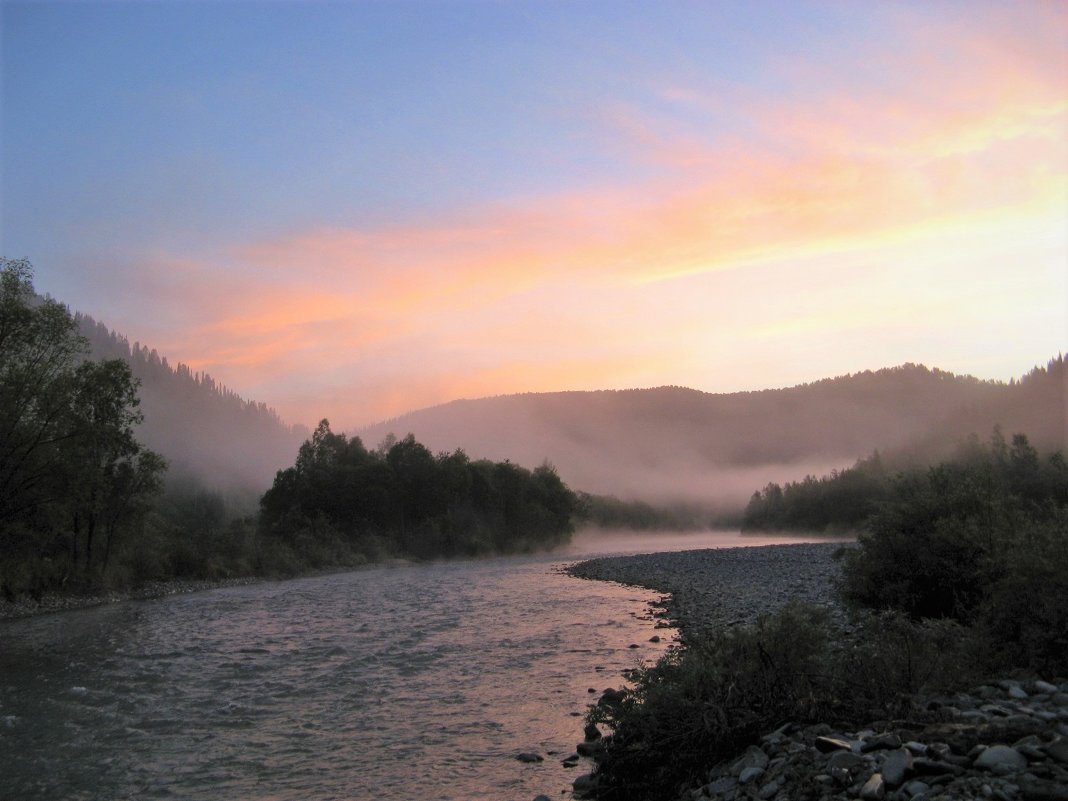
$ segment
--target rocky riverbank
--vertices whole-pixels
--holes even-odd
[[[882,799],[897,801],[948,801],[958,799],[997,799],[1001,801],[1068,801],[1068,678],[1062,676],[1046,681],[1033,677],[1001,680],[948,696],[918,696],[910,700],[914,713],[907,720],[873,721],[841,731],[825,724],[808,725],[786,724],[766,734],[743,754],[709,767],[704,782],[685,793],[679,801],[742,801],[844,801]],[[748,623],[796,599],[827,608],[845,637],[850,629],[846,614],[836,599],[833,584],[839,570],[833,556],[840,542],[656,554],[596,559],[569,568],[574,576],[637,585],[663,592],[666,613],[681,630],[684,641],[716,627]],[[596,776],[582,776],[576,783],[577,798],[595,787]]]
[[[684,796],[685,801],[758,799],[762,801],[872,801],[886,798],[895,801],[952,801],[968,799],[995,799],[999,801],[1068,801],[1068,683],[1054,684],[1039,680],[1006,680],[949,696],[913,699],[917,720],[875,722],[859,730],[836,731],[824,723],[805,727],[788,724],[767,734],[740,756],[710,768],[706,783]],[[920,718],[936,718],[925,723]]]
[[[828,609],[834,621],[843,626],[847,625],[845,613],[834,592],[834,582],[839,570],[834,554],[842,547],[850,547],[850,543],[826,542],[646,554],[631,556],[598,558],[573,565],[567,571],[574,576],[644,587],[665,593],[664,606],[670,619],[678,625],[684,639],[700,636],[702,632],[721,626],[753,622],[758,616],[775,612],[789,601],[798,600]]]

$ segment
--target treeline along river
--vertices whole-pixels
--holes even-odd
[[[621,672],[662,654],[672,632],[658,629],[647,608],[655,593],[619,585],[576,579],[559,572],[563,561],[601,553],[595,545],[566,554],[394,567],[229,588],[0,622],[0,800],[34,799],[530,799],[541,793],[558,798],[580,770],[560,765],[582,738],[582,714],[593,697],[587,690],[621,685]],[[645,538],[645,551],[741,544],[735,535]],[[514,758],[525,751],[541,754],[545,762],[525,765]]]

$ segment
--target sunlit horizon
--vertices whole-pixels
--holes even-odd
[[[0,255],[34,263],[37,289],[306,426],[324,417],[349,430],[454,399],[527,392],[682,386],[717,393],[777,388],[910,362],[1005,382],[1066,349],[1068,320],[1068,9],[1048,3],[744,4],[495,3],[126,5],[4,2],[3,7],[3,216]]]

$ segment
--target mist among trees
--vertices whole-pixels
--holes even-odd
[[[250,485],[239,467],[257,460],[259,469],[300,430],[285,426],[266,405],[250,403],[182,365],[174,370],[154,352],[128,342],[87,318],[76,318],[64,305],[34,293],[31,266],[23,260],[0,261],[0,593],[8,597],[136,585],[152,580],[290,574],[311,568],[356,564],[391,557],[437,558],[506,553],[552,547],[568,540],[579,501],[547,463],[531,471],[509,462],[470,461],[462,451],[434,456],[411,436],[368,451],[359,439],[333,433],[325,420],[302,446],[289,448],[285,461],[297,451],[295,466],[277,471],[273,485],[259,499],[258,514],[241,514]],[[165,458],[142,442],[142,435],[183,459],[168,478]],[[142,382],[135,372],[147,377],[151,421],[142,410]],[[218,470],[237,472],[228,483]],[[229,455],[219,463],[211,458],[222,451]],[[92,358],[104,352],[119,358]]]
[[[463,557],[547,548],[566,541],[575,523],[640,529],[693,528],[744,514],[751,529],[857,530],[894,497],[899,473],[925,469],[974,432],[1001,422],[1034,437],[990,447],[1013,463],[1038,464],[1047,478],[1052,465],[1025,455],[1064,449],[1065,363],[1061,355],[1009,384],[982,381],[914,365],[846,376],[784,390],[717,396],[676,387],[616,392],[556,393],[461,401],[401,418],[381,431],[380,446],[368,449],[360,437],[333,432],[325,421],[314,431],[287,425],[266,405],[245,400],[207,375],[177,364],[34,291],[28,262],[3,259],[0,305],[0,592],[9,596],[105,586],[126,587],[154,580],[281,574],[388,558]],[[783,484],[757,480],[771,471],[809,477]],[[833,464],[873,448],[880,450],[843,470]],[[399,441],[389,432],[410,423],[416,432]],[[972,439],[964,451],[986,452]],[[628,491],[644,481],[646,495]],[[564,480],[587,490],[576,495]],[[830,463],[827,471],[800,470]]]
[[[1067,376],[1062,356],[1015,381],[986,381],[916,364],[865,371],[784,389],[716,394],[680,387],[584,392],[533,393],[458,401],[408,414],[358,431],[365,441],[377,442],[391,430],[409,431],[434,451],[462,448],[474,458],[509,459],[533,465],[548,458],[568,484],[589,493],[657,505],[700,507],[716,515],[743,510],[755,488],[846,468],[876,449],[886,461],[931,464],[951,457],[958,443],[973,433],[984,435],[1000,424],[1004,431],[1025,431],[1034,447],[1046,451],[1068,448],[1065,414]]]
[[[246,400],[204,372],[195,371],[183,363],[172,364],[155,350],[129,340],[86,314],[74,314],[79,333],[86,338],[93,358],[126,361],[138,382],[143,419],[137,427],[138,437],[149,447],[167,456],[169,467],[167,486],[187,487],[191,484],[222,495],[233,513],[250,514],[256,510],[259,497],[271,481],[277,468],[292,458],[292,453],[310,433],[305,426],[285,424],[273,409],[263,403]]]

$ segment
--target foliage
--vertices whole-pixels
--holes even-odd
[[[1008,445],[997,429],[986,447],[972,437],[954,461],[900,475],[890,485],[888,496],[870,519],[858,547],[845,553],[842,589],[846,598],[857,606],[899,610],[913,618],[947,618],[986,629],[993,644],[1013,663],[1040,668],[1068,664],[1068,571],[1068,468],[1060,452],[1041,460],[1024,435],[1016,434]]]
[[[989,589],[979,614],[979,622],[997,658],[1005,665],[1019,664],[1033,666],[1054,675],[1063,675],[1068,662],[1068,536],[1068,507],[1060,505],[1044,520],[1027,522],[1016,532],[1015,546],[1006,551],[1002,578]]]
[[[821,532],[828,531],[858,530],[886,493],[889,477],[884,462],[877,451],[870,458],[857,461],[854,467],[832,472],[829,476],[819,478],[809,475],[799,482],[789,482],[782,486],[771,482],[763,490],[755,492],[746,508],[742,524],[743,531],[760,530],[764,531],[797,530]]]
[[[612,728],[598,772],[598,797],[615,801],[671,801],[702,777],[710,764],[734,755],[759,736],[785,723],[842,722],[901,715],[908,692],[942,688],[945,677],[964,677],[958,670],[968,662],[967,640],[952,623],[916,623],[897,613],[886,613],[868,618],[855,639],[835,640],[823,609],[791,603],[775,615],[761,618],[753,625],[722,630],[684,649],[671,650],[655,665],[638,671],[634,687],[616,704],[600,703],[589,712],[588,721]]]
[[[25,590],[37,593],[60,586],[92,583],[108,572],[117,543],[140,526],[150,498],[159,491],[164,460],[135,441],[134,428],[140,421],[136,383],[124,361],[88,361],[86,341],[77,334],[75,322],[65,307],[33,293],[31,265],[24,260],[0,260],[0,591],[9,596]]]
[[[589,723],[605,724],[613,730],[606,756],[598,771],[598,797],[608,799],[673,800],[713,762],[732,755],[762,732],[783,719],[803,719],[811,716],[826,693],[818,689],[823,681],[821,666],[829,644],[823,617],[814,609],[791,605],[775,618],[763,618],[756,626],[722,630],[706,640],[691,644],[686,650],[672,650],[655,665],[638,671],[634,687],[619,704],[600,703],[589,712]]]
[[[562,544],[570,534],[578,500],[547,463],[531,471],[508,462],[471,461],[462,451],[434,455],[411,435],[403,439],[388,438],[379,449],[369,451],[358,438],[332,432],[324,419],[300,449],[294,466],[278,472],[274,483],[261,500],[260,529],[267,564],[280,559],[282,564],[325,563],[399,555],[421,558],[466,556],[534,550]]]
[[[988,446],[971,437],[952,461],[869,482],[879,497],[866,499],[870,509],[858,547],[843,549],[843,594],[856,608],[859,624],[850,635],[829,630],[816,610],[793,606],[752,626],[721,631],[639,672],[634,689],[617,704],[598,704],[588,719],[614,728],[598,772],[598,798],[651,801],[674,799],[715,761],[729,756],[784,721],[860,723],[903,716],[914,693],[957,690],[1011,667],[1062,676],[1068,660],[1068,467],[1059,452],[1042,460],[1022,433],[1007,443],[996,428]],[[869,462],[857,465],[863,475],[801,483],[799,492],[826,498],[834,485],[856,489],[876,475]],[[758,498],[762,506],[776,493],[767,491]]]
[[[819,479],[808,476],[801,482],[770,486],[754,495],[745,514],[746,529],[861,529],[860,548],[845,552],[843,594],[854,606],[899,610],[913,618],[947,618],[989,629],[991,641],[1009,662],[1034,666],[1068,663],[1068,567],[1068,466],[1059,451],[1042,459],[1024,434],[1017,434],[1007,443],[997,426],[986,446],[973,435],[958,447],[955,457],[929,468],[911,468],[892,475],[877,454],[850,469]],[[1047,370],[1033,370],[1018,386],[1026,388],[1063,373],[1063,358],[1057,358]]]

